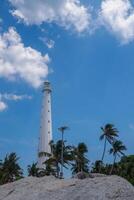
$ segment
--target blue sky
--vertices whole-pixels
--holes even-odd
[[[134,154],[133,144],[134,138],[134,94],[133,90],[134,82],[134,15],[133,2],[124,0],[116,0],[116,5],[114,0],[96,1],[86,1],[64,0],[63,6],[60,0],[55,3],[44,0],[40,1],[44,9],[51,10],[52,16],[48,13],[47,18],[43,12],[41,17],[31,9],[35,9],[32,4],[35,4],[36,12],[38,8],[35,1],[31,2],[30,0],[22,6],[20,1],[8,0],[1,1],[0,6],[0,75],[0,100],[1,104],[0,121],[0,158],[4,157],[6,153],[15,152],[21,157],[21,164],[23,168],[37,159],[37,146],[39,133],[41,104],[42,97],[41,88],[42,81],[48,79],[51,81],[53,89],[52,98],[53,134],[54,139],[60,139],[60,134],[56,129],[63,124],[70,126],[70,130],[66,133],[65,137],[70,144],[76,144],[80,142],[84,142],[88,145],[89,151],[89,159],[93,161],[101,157],[103,146],[103,142],[99,141],[100,132],[100,127],[108,123],[113,123],[119,130],[120,134],[120,138],[126,145],[128,149],[126,154]],[[105,160],[111,160],[112,157],[107,156]],[[60,8],[64,8],[62,14]],[[26,58],[20,60],[23,55]],[[27,9],[29,9],[29,13],[27,16]],[[14,51],[17,46],[18,51]],[[31,47],[30,51],[27,47]],[[26,57],[30,55],[30,59]],[[38,66],[41,65],[41,70]],[[116,8],[118,12],[115,13]],[[6,47],[2,46],[3,43]]]

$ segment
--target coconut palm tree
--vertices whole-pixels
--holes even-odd
[[[64,132],[67,130],[69,130],[69,127],[65,126],[61,126],[61,127],[57,129],[61,132],[62,136],[61,138],[62,142],[61,155],[61,164],[60,177],[62,180],[63,176],[63,166],[64,162],[63,159],[64,159],[63,156],[64,156],[63,153],[64,155],[63,148],[64,136]]]
[[[55,169],[55,176],[58,177],[59,177],[60,171],[60,165],[63,165],[66,169],[68,164],[69,166],[71,159],[72,161],[71,146],[67,146],[65,145],[65,141],[60,140],[55,143],[52,141],[50,142],[51,150],[52,154],[50,155],[49,156],[48,160],[44,163],[53,169],[51,170],[54,171]],[[61,158],[62,146],[63,148],[63,160],[62,162]]]
[[[122,142],[123,141],[116,140],[118,141],[115,141],[113,142],[112,147],[109,152],[111,154],[113,154],[114,158],[112,167],[110,173],[111,174],[112,174],[116,160],[117,156],[123,155],[124,156],[125,155],[123,151],[127,150],[126,147]]]
[[[102,162],[103,162],[106,150],[107,143],[108,141],[111,145],[114,140],[115,142],[116,137],[118,137],[118,131],[114,126],[113,124],[106,124],[105,127],[101,127],[102,133],[101,137],[100,135],[100,140],[104,140],[104,148],[102,156],[102,160],[101,158]]]
[[[103,164],[101,160],[96,160],[94,164],[93,163],[92,172],[95,173],[99,173],[101,167],[101,170],[103,165]]]
[[[22,178],[23,172],[22,174],[22,169],[20,167],[18,163],[19,158],[17,157],[16,153],[12,153],[8,155],[6,155],[6,156],[4,160],[4,161],[1,162],[0,167],[0,184],[4,184],[10,182],[12,182],[21,178]]]
[[[79,143],[77,147],[73,147],[73,151],[72,152],[74,163],[72,163],[72,166],[71,171],[72,169],[72,174],[75,174],[79,172],[88,172],[89,170],[89,169],[88,165],[89,161],[86,157],[86,155],[85,155],[88,151],[87,147],[85,143]]]
[[[33,163],[32,165],[28,165],[28,170],[27,168],[28,172],[28,176],[32,176],[37,177],[39,176],[39,168],[37,167],[37,163]]]

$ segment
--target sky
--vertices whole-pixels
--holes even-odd
[[[59,0],[55,1],[49,0],[0,0],[0,157],[2,160],[7,153],[16,152],[20,159],[21,166],[26,169],[27,165],[37,161],[37,151],[41,112],[42,93],[41,91],[43,80],[50,80],[53,89],[52,96],[52,104],[53,134],[54,140],[59,140],[61,136],[57,129],[62,125],[67,125],[71,129],[65,133],[65,138],[69,144],[76,145],[80,142],[85,142],[89,150],[88,156],[91,162],[101,158],[103,147],[103,143],[99,139],[101,132],[100,127],[108,123],[112,123],[118,128],[120,138],[127,147],[127,154],[134,154],[134,148],[134,80],[134,2],[129,0],[99,0],[94,2],[93,0]],[[109,156],[107,151],[105,161],[112,161],[112,156]]]

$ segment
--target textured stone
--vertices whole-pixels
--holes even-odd
[[[60,180],[50,176],[51,177],[47,177],[39,178],[31,177],[25,178],[16,182],[0,186],[0,200],[134,200],[134,187],[124,179],[120,177],[116,176],[100,176],[98,177],[94,176],[94,178],[87,178],[83,180],[76,179]]]

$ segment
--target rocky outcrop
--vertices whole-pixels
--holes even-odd
[[[25,178],[16,182],[0,186],[0,200],[134,200],[134,188],[132,185],[122,178],[117,176],[100,176],[94,175],[94,177],[81,180],[77,179],[60,180],[53,177],[47,177],[39,178],[31,177]]]

